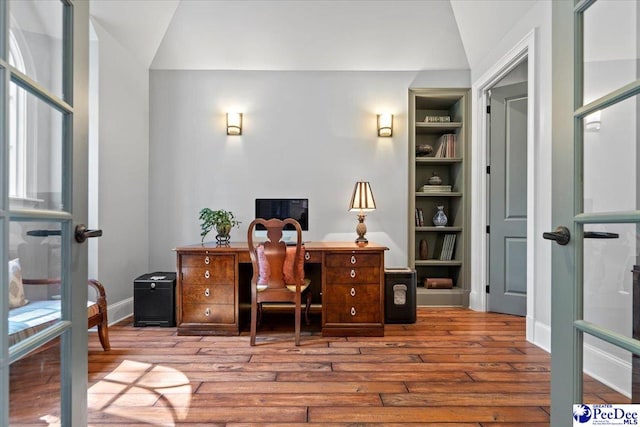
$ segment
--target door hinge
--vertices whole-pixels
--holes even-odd
[[[486,173],[489,174],[490,174],[490,165],[487,165],[486,168]]]
[[[486,233],[489,234],[490,232],[490,225],[487,225],[486,228]]]
[[[486,107],[486,112],[487,114],[491,114],[491,107],[492,106],[488,105]]]
[[[489,294],[490,292],[490,285],[486,285],[486,293]]]

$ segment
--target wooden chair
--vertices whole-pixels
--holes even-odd
[[[306,323],[309,324],[309,311],[312,295],[309,288],[310,280],[304,278],[304,247],[302,243],[302,233],[300,225],[296,220],[289,218],[283,220],[258,218],[251,222],[248,229],[248,244],[253,270],[253,274],[251,282],[251,332],[250,345],[255,345],[257,326],[262,316],[262,304],[266,302],[286,302],[295,304],[295,346],[300,345],[301,299],[306,295],[306,308],[305,313]],[[296,230],[296,246],[288,246],[281,240],[284,227],[290,223]],[[267,230],[267,241],[259,244],[254,244],[254,231],[257,224],[263,225]]]
[[[104,287],[101,283],[93,279],[89,279],[88,285],[94,288],[97,296],[96,301],[89,304],[87,308],[88,318],[88,328],[97,327],[98,335],[101,345],[105,351],[110,350],[110,346],[108,330],[108,325],[107,306],[106,295]],[[22,279],[24,285],[56,285],[60,284],[60,279]]]

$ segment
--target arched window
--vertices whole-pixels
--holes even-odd
[[[9,97],[9,162],[10,166],[9,187],[9,196],[17,198],[27,198],[27,157],[26,153],[27,149],[26,132],[26,95],[25,91],[18,90],[17,85],[11,83]],[[9,50],[9,64],[22,73],[26,70],[23,56],[13,31],[10,31]]]

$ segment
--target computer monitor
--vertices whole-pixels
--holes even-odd
[[[255,200],[255,217],[267,219],[275,218],[283,220],[287,218],[292,218],[298,221],[303,231],[308,231],[309,207],[308,199],[296,198],[259,198]],[[261,230],[265,228],[259,225],[256,229]],[[293,230],[293,227],[285,228],[285,230],[289,229]]]

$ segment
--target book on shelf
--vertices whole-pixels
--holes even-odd
[[[424,192],[451,192],[452,190],[452,186],[450,185],[433,185],[425,184],[424,186],[423,184],[421,191]]]
[[[424,281],[424,287],[428,289],[452,289],[453,285],[453,282],[451,278],[426,278]]]
[[[424,226],[424,216],[422,208],[416,208],[415,211],[415,225],[418,226]]]
[[[456,234],[449,233],[442,235],[442,234],[437,237],[436,242],[434,249],[434,259],[437,259],[441,261],[451,261],[453,257],[455,246],[456,238]]]
[[[449,158],[456,157],[456,152],[457,138],[456,134],[443,134],[439,139],[440,144],[434,156],[438,158]]]

